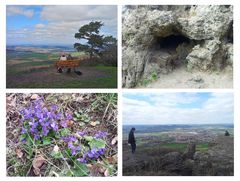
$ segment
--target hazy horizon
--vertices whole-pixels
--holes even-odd
[[[123,124],[123,126],[147,126],[162,125],[169,125],[167,126],[172,125],[190,125],[188,126],[195,125],[234,125],[234,123],[212,123],[206,124],[208,123],[202,124],[203,123],[188,124],[179,123],[177,124]]]

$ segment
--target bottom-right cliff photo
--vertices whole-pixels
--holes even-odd
[[[234,170],[234,96],[232,92],[225,93],[207,92],[197,93],[193,92],[187,93],[180,92],[168,93],[142,93],[123,93],[123,143],[123,176],[234,176]]]

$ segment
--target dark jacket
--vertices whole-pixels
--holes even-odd
[[[135,139],[134,132],[131,130],[129,134],[128,141],[129,144],[132,144],[136,142]]]

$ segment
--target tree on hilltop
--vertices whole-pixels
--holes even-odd
[[[81,26],[77,33],[75,33],[75,38],[81,40],[83,40],[84,43],[76,43],[74,44],[74,48],[78,51],[83,51],[88,53],[91,60],[95,55],[100,56],[101,56],[105,53],[103,52],[110,50],[117,45],[117,41],[115,37],[109,36],[100,35],[100,30],[101,28],[104,24],[100,21],[93,21],[95,22],[91,22],[88,24]]]

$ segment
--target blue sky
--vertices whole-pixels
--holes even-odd
[[[117,6],[106,6],[102,5],[98,6],[87,6],[83,5],[75,6],[66,5],[48,6],[18,6],[9,5],[7,8],[7,45],[20,45],[24,44],[45,45],[52,45],[50,44],[59,45],[73,44],[78,41],[74,37],[74,35],[82,25],[86,24],[92,21],[102,21],[104,25],[101,30],[101,33],[105,35],[111,35],[117,38]]]
[[[125,93],[123,96],[123,125],[144,124],[218,124],[233,123],[233,93],[152,93]]]

